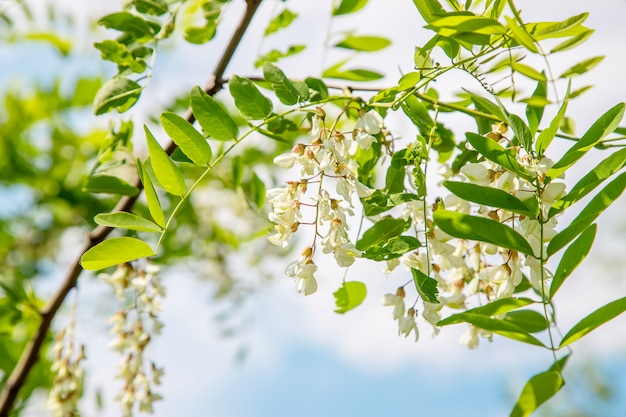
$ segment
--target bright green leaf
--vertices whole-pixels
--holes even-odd
[[[149,232],[161,232],[162,228],[151,221],[134,214],[126,212],[116,212],[112,213],[103,213],[96,215],[94,219],[97,224],[110,227]]]
[[[99,20],[98,24],[107,28],[116,30],[127,33],[136,38],[149,38],[155,35],[155,29],[145,20],[138,15],[127,12],[118,12],[106,16]]]
[[[561,341],[559,348],[562,348],[583,337],[598,327],[623,313],[626,309],[626,296],[617,300],[611,302],[603,306],[591,313],[570,329]]]
[[[505,16],[507,23],[508,27],[512,34],[514,39],[521,45],[531,52],[538,53],[538,50],[535,44],[536,40],[530,35],[524,26],[518,24],[517,20],[511,17]]]
[[[341,41],[334,45],[336,47],[365,52],[375,52],[384,49],[390,45],[391,41],[386,38],[378,36],[359,36],[349,35]]]
[[[486,158],[508,170],[519,175],[521,177],[530,181],[533,180],[532,176],[521,166],[517,160],[517,155],[515,151],[511,149],[506,149],[493,140],[471,132],[467,132],[466,137],[468,141],[476,150]]]
[[[387,242],[382,242],[367,249],[362,255],[363,258],[371,259],[377,261],[385,261],[399,257],[420,247],[421,243],[415,237],[409,236],[398,236],[390,238]]]
[[[357,281],[351,281],[347,282],[344,282],[342,286],[332,294],[335,296],[335,303],[337,307],[335,311],[336,313],[343,314],[359,306],[364,300],[367,294],[367,289],[364,283]]]
[[[601,162],[576,183],[569,193],[553,204],[549,213],[550,218],[562,211],[579,201],[585,196],[592,191],[605,180],[622,169],[626,164],[626,148],[622,148],[612,154]]]
[[[554,138],[558,130],[565,115],[566,110],[569,102],[569,94],[567,94],[557,114],[550,123],[549,127],[540,132],[535,144],[535,149],[539,155],[543,155],[545,151],[548,147]],[[568,93],[570,89],[570,85],[568,85]]]
[[[587,40],[595,31],[590,29],[589,29],[577,35],[573,36],[567,40],[558,44],[551,49],[550,53],[554,53],[571,49],[581,44]]]
[[[525,310],[517,310],[506,313],[502,319],[515,325],[521,329],[529,333],[536,333],[547,329],[549,324],[544,315],[536,311],[523,309]]]
[[[363,82],[377,80],[383,78],[383,74],[367,69],[354,69],[344,70],[340,68],[348,61],[345,59],[323,71],[322,77],[327,78],[340,79],[352,81]]]
[[[125,112],[133,106],[138,99],[143,88],[136,82],[124,77],[115,77],[101,86],[94,99],[93,105],[95,114],[100,115],[114,109],[121,113]]]
[[[290,45],[286,51],[282,51],[275,49],[273,49],[266,53],[258,57],[254,64],[256,68],[263,66],[266,62],[269,63],[273,63],[277,62],[282,59],[288,57],[295,55],[301,52],[306,49],[306,45],[298,44],[298,45]]]
[[[526,114],[529,128],[531,132],[531,137],[534,137],[543,116],[545,107],[551,103],[547,98],[547,82],[539,80],[537,86],[530,98],[521,101],[527,103],[526,110]]]
[[[137,165],[140,178],[143,185],[145,196],[149,211],[154,221],[161,227],[165,227],[165,218],[156,192],[149,175],[144,168],[141,162],[138,159]]]
[[[87,183],[83,189],[84,192],[117,194],[122,195],[133,196],[138,194],[139,190],[122,179],[114,176],[97,174],[88,178]]]
[[[152,166],[156,177],[161,186],[168,192],[177,196],[181,196],[185,193],[186,189],[184,178],[178,167],[174,163],[153,136],[148,127],[144,125],[145,133]]]
[[[466,312],[463,316],[464,321],[477,327],[500,335],[511,339],[537,346],[544,347],[546,346],[539,340],[512,322],[484,315]]]
[[[590,58],[579,63],[570,68],[563,73],[559,78],[566,78],[575,76],[583,74],[587,72],[601,62],[604,58],[604,56],[598,56],[596,57]]]
[[[530,152],[532,148],[532,144],[533,140],[532,134],[529,128],[521,118],[514,114],[510,114],[509,120],[510,126],[515,136],[524,149]]]
[[[337,7],[333,8],[332,16],[336,16],[354,13],[361,9],[367,4],[368,0],[341,0],[341,3]]]
[[[166,132],[183,153],[197,165],[206,166],[211,162],[212,156],[212,152],[211,148],[202,134],[195,129],[186,119],[172,112],[163,112],[160,117],[161,124]]]
[[[105,240],[84,253],[81,258],[81,264],[84,269],[89,270],[98,270],[132,261],[138,259],[154,256],[156,254],[149,245],[141,240],[129,237],[118,237]]]
[[[520,252],[529,255],[534,256],[531,246],[521,234],[509,227],[496,221],[490,219],[447,210],[435,210],[433,215],[436,225],[444,232],[451,236],[463,239],[485,242]]]
[[[460,182],[444,181],[443,185],[454,194],[463,199],[469,201],[479,204],[504,209],[531,217],[535,217],[537,213],[532,211],[520,200],[507,192],[497,188],[487,187],[465,182]]]
[[[534,376],[527,382],[522,391],[518,400],[510,414],[510,417],[526,417],[531,415],[539,406],[552,397],[563,387],[565,383],[560,373],[556,371],[547,371]]]
[[[264,36],[268,36],[282,29],[286,28],[296,19],[298,15],[288,9],[284,9],[281,13],[275,16],[270,22],[267,27],[265,31]]]
[[[369,229],[363,233],[363,236],[357,242],[355,246],[358,250],[365,251],[374,246],[388,241],[392,238],[400,235],[407,230],[411,223],[410,221],[406,221],[402,219],[398,219],[387,217],[382,219]]]
[[[552,238],[547,248],[547,255],[551,256],[566,245],[582,232],[608,207],[620,196],[626,186],[626,172],[616,178],[597,194],[592,199],[573,221],[564,229]]]
[[[537,27],[535,34],[544,38],[548,35],[552,35],[551,37],[557,37],[556,34],[559,37],[569,36],[573,33],[568,32],[575,28],[579,28],[589,15],[589,13],[585,12],[569,18],[561,22],[544,22],[543,26]]]
[[[260,120],[269,116],[272,112],[272,102],[262,94],[253,82],[248,79],[233,75],[229,80],[228,84],[230,92],[233,97],[236,106],[241,112],[245,116],[255,120]]]
[[[604,114],[600,118],[596,120],[586,133],[566,152],[561,159],[554,164],[546,175],[551,178],[557,178],[562,174],[591,149],[599,143],[606,136],[614,131],[621,121],[624,115],[625,107],[624,103],[619,103]]]
[[[239,131],[236,123],[220,103],[201,89],[198,85],[191,90],[190,97],[192,112],[207,135],[217,140],[224,141],[232,140],[237,138]]]
[[[438,322],[436,326],[444,326],[452,324],[462,323],[467,321],[465,316],[469,314],[489,316],[497,316],[535,303],[532,299],[526,298],[515,298],[512,297],[508,298],[503,298],[492,301],[487,304],[460,313],[454,314]]]
[[[301,99],[300,93],[292,81],[290,81],[280,69],[271,63],[265,63],[263,66],[264,79],[269,82],[276,95],[281,102],[286,105],[293,105],[299,102]]]
[[[589,252],[595,238],[597,226],[593,224],[584,231],[567,249],[563,255],[561,260],[556,270],[550,286],[549,296],[551,300],[565,280],[585,258]]]
[[[439,304],[437,281],[433,278],[430,277],[419,270],[411,267],[411,272],[416,289],[423,300],[427,302]]]

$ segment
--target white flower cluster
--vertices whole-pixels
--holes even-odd
[[[78,416],[77,403],[81,395],[84,375],[80,365],[85,356],[83,344],[81,345],[78,353],[74,356],[73,335],[73,323],[68,328],[60,331],[55,338],[52,349],[54,354],[54,359],[51,367],[51,371],[54,375],[53,383],[48,394],[47,407],[51,412],[53,417],[69,417]],[[64,345],[67,339],[67,346]]]
[[[524,236],[536,254],[545,253],[545,246],[555,234],[556,218],[546,219],[549,208],[565,194],[565,184],[559,180],[544,184],[546,174],[553,163],[546,156],[536,160],[529,155],[518,154],[518,163],[536,178],[534,184],[490,161],[465,164],[457,179],[479,185],[496,188],[507,192],[521,200],[536,199],[539,205],[539,221],[502,209],[484,206],[477,206],[454,195],[449,195],[431,209],[422,201],[412,201],[405,204],[402,215],[406,219],[411,219],[416,229],[425,231],[427,251],[410,253],[388,262],[385,272],[390,273],[400,262],[436,279],[439,292],[439,304],[424,302],[423,318],[434,326],[437,334],[436,323],[441,320],[440,310],[445,306],[452,309],[463,310],[467,308],[467,297],[483,294],[487,301],[511,297],[523,278],[523,271],[529,271],[530,284],[541,294],[546,292],[549,287],[546,282],[553,276],[543,265],[540,259],[483,242],[472,242],[453,238],[434,226],[432,220],[432,209],[441,204],[448,210],[485,217],[510,226]],[[468,332],[461,337],[461,343],[473,349],[478,346],[479,335],[490,340],[492,334],[471,325]],[[400,312],[400,300],[397,295],[386,294],[383,300],[383,305],[394,305],[394,320],[404,316],[404,301]],[[448,166],[440,170],[450,180],[452,171]],[[503,146],[507,146],[506,139],[499,134],[496,139],[501,138]],[[406,327],[399,326],[401,334]]]
[[[298,280],[298,291],[308,295],[316,292],[317,284],[314,274],[317,270],[313,257],[317,247],[317,238],[322,239],[319,243],[324,254],[332,253],[340,267],[349,267],[361,253],[350,240],[348,233],[349,228],[348,217],[354,215],[352,201],[354,194],[361,198],[369,196],[374,191],[358,181],[358,165],[354,159],[360,148],[367,151],[376,140],[376,136],[382,133],[383,121],[380,115],[373,110],[362,112],[349,136],[326,126],[324,110],[318,108],[312,122],[312,130],[313,140],[308,144],[298,144],[293,147],[292,151],[278,156],[273,161],[278,165],[287,169],[299,166],[303,178],[297,181],[288,181],[286,187],[270,189],[267,193],[267,200],[273,206],[268,218],[275,224],[274,233],[268,237],[269,242],[286,248],[292,235],[303,224],[314,226],[313,243],[304,250],[300,259],[293,262],[287,267],[286,274]],[[315,218],[307,223],[303,219],[302,207],[308,207],[315,211]],[[336,181],[335,196],[325,187],[326,179],[332,179]],[[311,184],[317,184],[317,192],[307,200],[303,201]]]
[[[115,399],[120,402],[123,417],[132,416],[133,407],[137,403],[140,412],[153,413],[153,402],[163,398],[154,390],[159,384],[164,371],[152,362],[146,360],[144,353],[153,335],[159,335],[163,325],[157,317],[162,308],[161,302],[166,293],[158,275],[159,267],[149,263],[144,270],[137,270],[126,264],[120,266],[112,275],[100,274],[100,278],[112,286],[117,297],[125,301],[127,289],[133,291],[134,306],[117,311],[108,321],[112,326],[109,332],[116,336],[109,344],[111,348],[120,352],[124,356],[119,365],[119,372],[117,377],[124,382],[124,386]],[[146,329],[145,324],[149,320],[150,328]]]

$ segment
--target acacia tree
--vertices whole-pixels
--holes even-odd
[[[358,307],[367,295],[367,282],[346,279],[354,262],[381,262],[388,274],[402,263],[411,271],[383,296],[383,304],[392,307],[399,334],[419,339],[418,319],[437,333],[456,323],[468,327],[460,341],[472,349],[495,335],[546,349],[554,365],[532,377],[522,389],[510,416],[527,416],[564,386],[563,371],[571,352],[571,344],[626,310],[626,296],[584,314],[578,324],[560,334],[555,314],[555,295],[592,248],[598,217],[624,190],[623,102],[607,110],[579,137],[573,134],[567,112],[569,100],[583,99],[588,86],[577,86],[575,78],[598,64],[603,57],[585,58],[558,76],[550,68],[551,55],[577,47],[594,32],[584,25],[587,13],[549,22],[527,22],[513,1],[414,0],[417,23],[432,33],[429,42],[415,47],[414,66],[385,88],[368,87],[384,75],[375,69],[356,68],[346,59],[327,67],[321,75],[295,80],[276,65],[281,59],[299,54],[306,46],[297,44],[256,57],[256,74],[236,74],[226,70],[263,0],[250,0],[204,87],[195,87],[139,129],[123,114],[140,102],[150,83],[158,49],[180,38],[197,45],[214,41],[228,0],[128,0],[120,11],[105,15],[98,22],[112,37],[94,43],[103,59],[117,65],[117,73],[108,80],[82,78],[68,91],[39,87],[31,96],[7,92],[2,122],[3,182],[22,185],[32,192],[36,211],[10,212],[2,217],[3,259],[0,338],[2,381],[0,416],[17,415],[33,391],[41,386],[49,391],[48,405],[54,416],[75,416],[82,388],[83,347],[75,343],[72,324],[52,334],[51,323],[86,269],[99,272],[119,300],[119,309],[111,318],[114,348],[123,354],[122,388],[117,398],[124,415],[152,411],[163,370],[143,353],[153,337],[159,334],[161,301],[166,294],[159,277],[160,268],[192,258],[210,264],[221,294],[235,294],[238,286],[229,266],[245,252],[259,258],[289,256],[284,272],[295,279],[298,292],[308,296],[317,292],[318,263],[326,255],[346,270],[334,294],[340,315]],[[53,258],[68,230],[86,224],[95,226],[51,298],[42,301],[32,289],[29,281],[45,272],[45,260]],[[329,47],[365,54],[385,49],[391,41],[382,35],[349,33]],[[467,73],[476,81],[451,101],[441,100],[435,82],[454,70]],[[96,115],[113,114],[110,131],[80,130],[72,118],[90,103]],[[605,149],[605,158],[570,186],[563,178],[595,148]],[[284,4],[267,24],[266,37],[291,25],[298,16]],[[368,0],[334,1],[332,18],[360,12]],[[475,123],[473,131],[457,132],[445,123],[449,114],[466,116]],[[402,140],[389,120],[402,117],[416,127],[416,137]],[[69,45],[56,34],[30,32],[29,39],[44,39],[66,53]],[[39,122],[46,121],[49,140],[42,146],[32,140]],[[570,209],[577,213],[569,224],[558,224],[559,218]],[[569,143],[565,153],[554,152],[554,140]],[[132,151],[138,141],[145,143],[149,156]],[[10,27],[13,16],[4,10],[4,24]],[[294,235],[302,242],[294,256]],[[42,210],[48,213],[48,221],[39,220]],[[532,82],[532,94],[522,93]],[[544,111],[555,116],[544,121]]]

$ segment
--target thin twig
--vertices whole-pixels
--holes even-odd
[[[89,239],[68,271],[61,285],[45,307],[41,311],[41,322],[38,328],[26,346],[18,362],[10,376],[0,395],[0,417],[8,417],[10,411],[13,407],[19,392],[32,368],[38,361],[41,348],[45,340],[52,321],[70,291],[77,285],[77,281],[83,270],[80,264],[81,255],[102,241],[114,230],[110,227],[98,226],[88,235]],[[246,0],[246,9],[242,18],[225,49],[214,71],[205,88],[206,94],[213,95],[220,91],[223,85],[222,79],[225,71],[250,24],[259,6],[263,0]],[[138,195],[131,197],[122,197],[113,211],[130,211],[136,202]],[[165,148],[166,152],[171,155],[176,149],[176,144],[172,141]],[[195,121],[194,115],[189,108],[185,116],[191,124]],[[136,185],[141,192],[142,185],[137,178]]]

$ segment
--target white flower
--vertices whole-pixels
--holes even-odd
[[[412,308],[410,308],[407,313],[407,316],[399,318],[398,325],[398,335],[403,335],[406,337],[413,331],[415,335],[415,341],[417,342],[419,338],[419,333],[415,319],[415,310]]]
[[[355,248],[354,244],[347,242],[337,247],[336,246],[334,252],[334,256],[337,262],[340,267],[347,267],[351,266],[354,262],[355,258],[361,256],[361,251]]]
[[[358,133],[357,133],[355,138],[360,148],[366,150],[370,148],[372,143],[376,141],[376,138],[370,134],[365,132],[360,132]]]
[[[290,153],[285,153],[277,156],[273,159],[273,163],[281,167],[282,168],[289,169],[293,167],[296,162],[298,157],[299,156],[292,152],[288,152]]]
[[[432,303],[423,301],[424,309],[422,313],[422,317],[427,321],[434,326],[441,320],[441,312],[440,312],[443,307],[443,303]]]
[[[490,179],[491,175],[489,170],[483,164],[477,163],[470,163],[463,166],[460,170],[463,175],[465,175],[470,182],[480,185],[488,185],[491,181]]]
[[[385,306],[394,306],[393,315],[393,319],[397,320],[404,316],[405,312],[404,293],[404,288],[400,287],[395,295],[390,293],[384,295],[381,303]]]
[[[379,134],[383,125],[383,120],[381,116],[374,110],[370,110],[361,117],[358,120],[355,126],[355,130],[362,130],[372,135]]]
[[[459,339],[460,344],[467,346],[470,349],[476,349],[479,345],[479,329],[473,325],[469,325],[469,330],[461,336],[460,341]]]
[[[317,289],[317,283],[313,274],[317,271],[318,268],[309,257],[302,257],[302,258],[289,264],[285,272],[289,276],[293,277],[297,279],[297,291],[306,295],[313,294]]]

